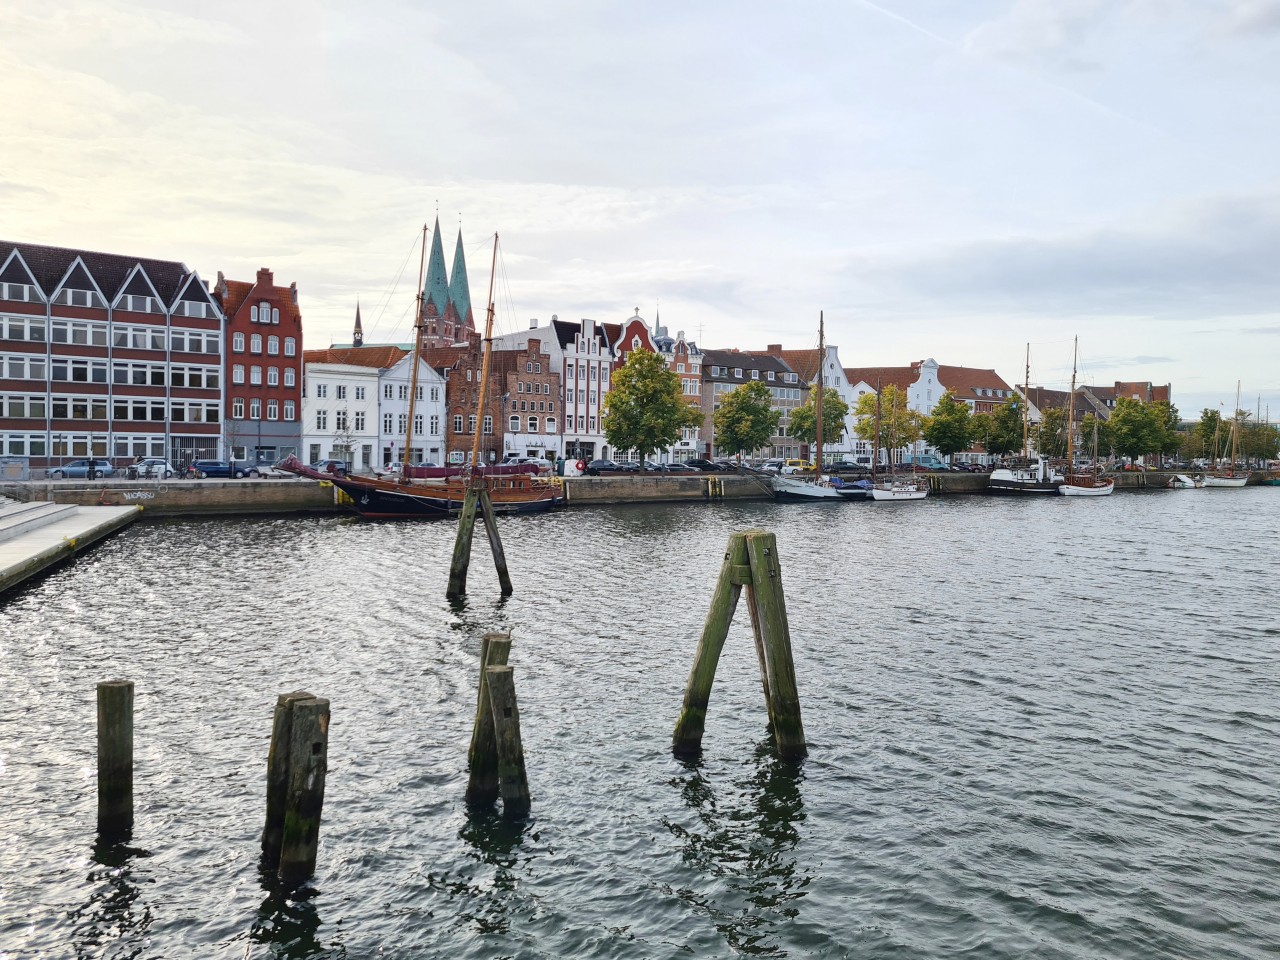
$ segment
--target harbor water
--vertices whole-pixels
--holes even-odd
[[[338,517],[142,523],[0,602],[0,959],[37,958],[883,958],[1274,958],[1280,933],[1280,617],[1276,603],[1280,490],[1262,489],[1122,493],[1102,500],[945,498],[910,504],[710,504],[590,508],[499,521],[517,593],[504,601],[480,537],[464,604],[444,601],[454,527],[446,522],[369,523]],[[669,741],[728,535],[752,527],[777,533],[809,758],[793,765],[772,756],[750,627],[741,608],[719,664],[700,762],[674,760]],[[261,876],[258,859],[272,710],[278,693],[302,688],[331,700],[328,783],[316,877],[288,896]],[[524,823],[468,813],[463,802],[481,634],[509,627],[533,808]],[[95,683],[119,677],[135,680],[135,827],[129,844],[108,846],[96,840]]]

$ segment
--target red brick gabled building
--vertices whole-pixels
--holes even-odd
[[[225,429],[229,459],[268,463],[301,451],[303,370],[302,327],[296,282],[286,287],[276,286],[271,269],[260,268],[253,283],[229,280],[220,271],[214,293],[227,318]]]

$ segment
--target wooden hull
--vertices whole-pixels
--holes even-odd
[[[1221,476],[1205,475],[1203,482],[1204,487],[1244,487],[1248,478],[1244,476],[1237,477],[1233,476]]]
[[[1093,497],[1108,496],[1114,492],[1115,485],[1114,480],[1105,480],[1093,477],[1069,477],[1059,488],[1059,494],[1066,496]]]

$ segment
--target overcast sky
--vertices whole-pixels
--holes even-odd
[[[418,230],[439,212],[449,261],[460,217],[478,314],[488,285],[489,235],[502,234],[498,321],[507,330],[538,318],[622,320],[636,309],[715,348],[814,345],[819,309],[847,367],[921,361],[995,368],[1009,383],[1022,382],[1025,345],[1031,342],[1032,382],[1064,387],[1071,374],[1071,337],[1080,336],[1082,380],[1169,382],[1184,417],[1224,401],[1280,413],[1280,0],[838,0],[605,3],[570,0],[468,3],[115,2],[7,3],[0,46],[6,91],[0,153],[0,238],[182,260],[211,281],[218,271],[250,281],[260,265],[299,285],[308,347],[348,340],[358,297],[368,338],[405,340],[411,324]]]

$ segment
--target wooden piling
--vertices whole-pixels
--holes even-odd
[[[478,807],[494,803],[499,795],[499,764],[495,731],[489,696],[487,666],[505,666],[508,662],[511,643],[511,634],[489,633],[482,638],[476,713],[468,756],[469,772],[466,801],[469,806]]]
[[[757,614],[767,666],[769,710],[776,748],[780,756],[789,759],[803,758],[807,753],[800,708],[775,535],[761,531],[754,531],[746,536],[746,546],[752,574],[751,599]]]
[[[488,490],[483,488],[479,491],[479,498],[483,521],[498,575],[502,596],[513,594],[513,588],[506,562],[504,549],[500,539],[496,521],[496,517]]]
[[[133,726],[134,682],[126,680],[114,680],[97,683],[98,781],[98,832],[105,837],[128,837],[133,825]]]
[[[741,594],[743,582],[750,578],[744,533],[737,533],[730,537],[686,687],[683,705],[673,736],[673,750],[677,756],[695,756],[700,752],[707,707],[718,661]]]
[[[290,746],[294,701],[315,699],[310,693],[303,691],[279,694],[274,712],[271,742],[268,759],[266,810],[266,819],[262,839],[262,861],[265,868],[275,870],[279,864],[288,793]]]
[[[330,716],[330,704],[327,698],[314,698],[291,701],[292,715],[289,742],[289,770],[278,872],[280,879],[288,884],[295,884],[312,875],[315,869],[327,771],[327,745]]]
[[[473,538],[478,497],[476,487],[468,487],[459,518],[454,551],[450,567],[449,581],[446,595],[446,599],[456,599],[465,595],[467,578]]]
[[[531,803],[521,739],[518,708],[512,666],[490,666],[485,669],[488,681],[488,692],[493,720],[498,760],[498,772],[505,818],[520,818],[528,813]]]

